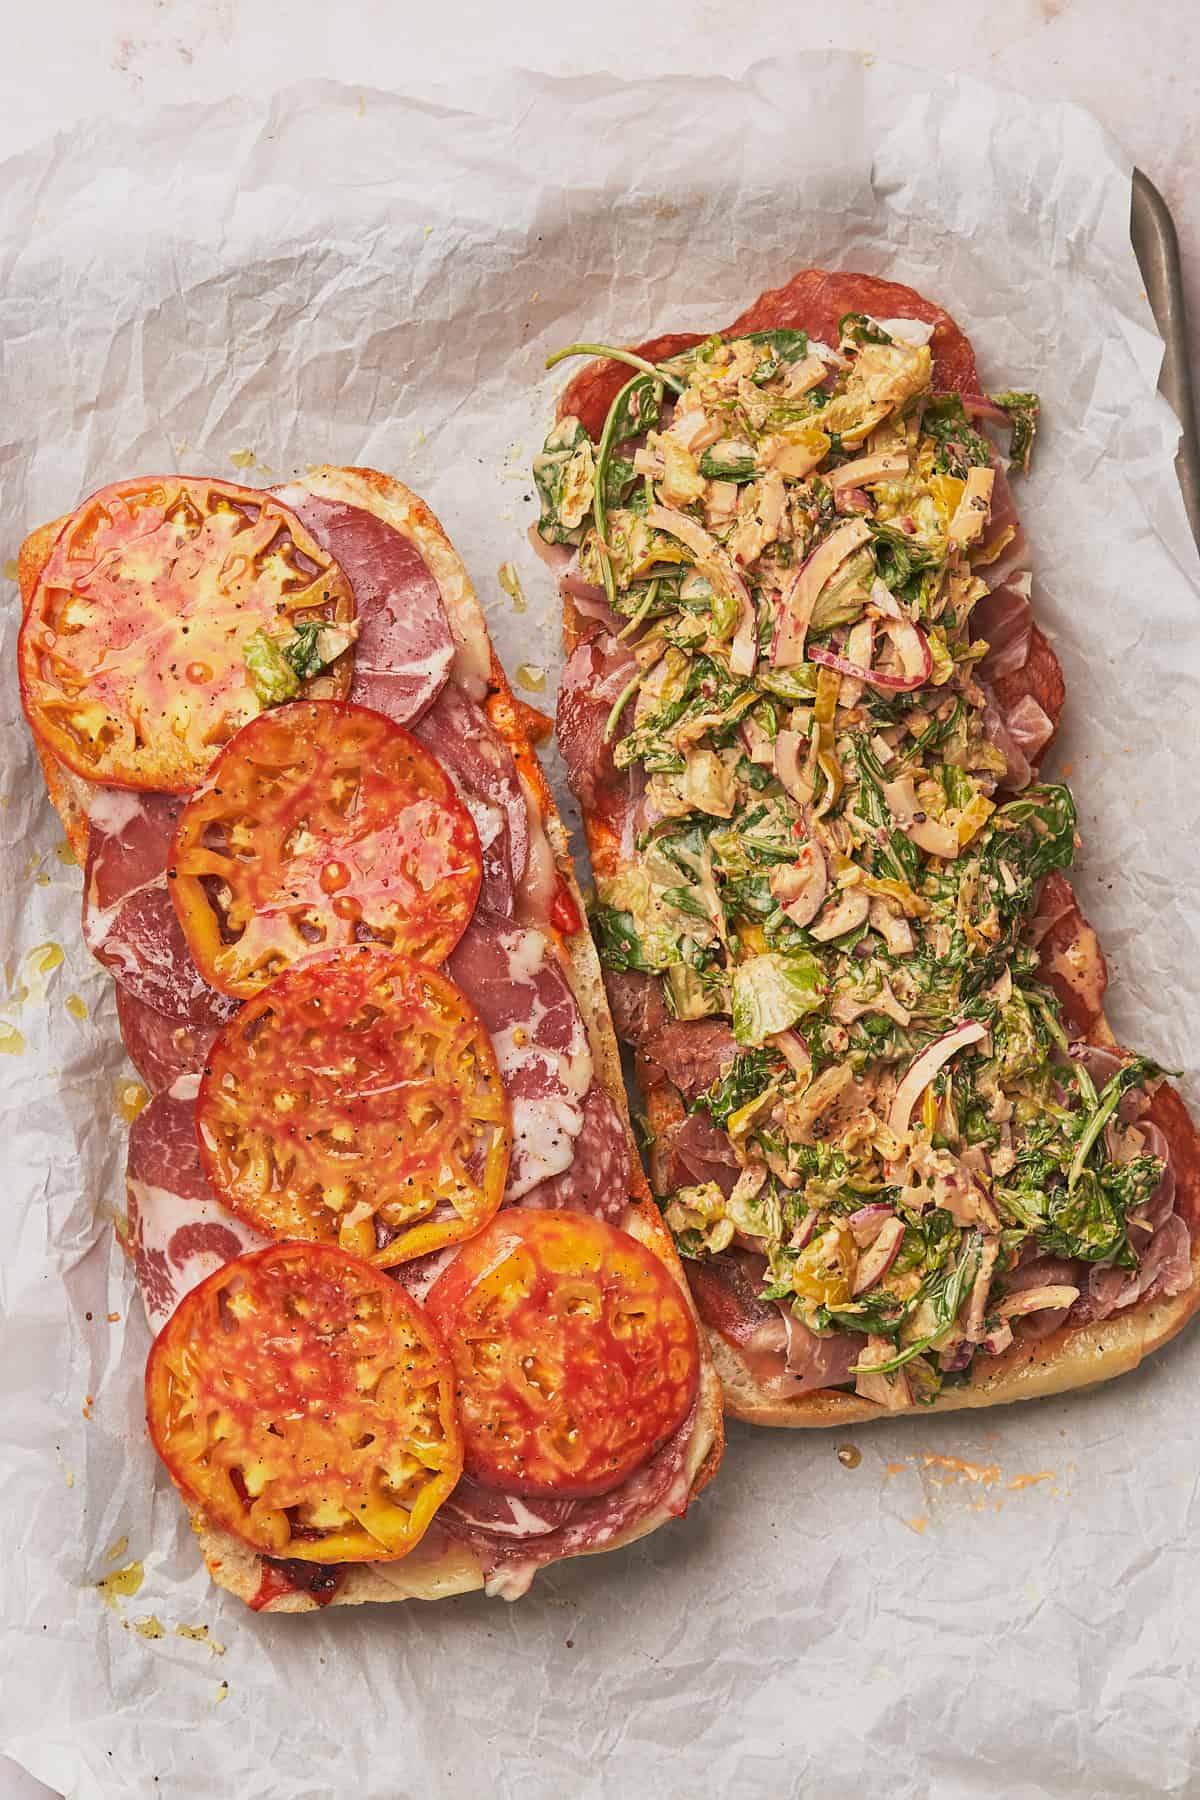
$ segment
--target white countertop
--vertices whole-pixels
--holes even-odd
[[[621,75],[684,71],[739,73],[758,58],[783,49],[839,47],[978,76],[1038,97],[1073,100],[1093,110],[1162,191],[1179,227],[1192,322],[1191,342],[1200,354],[1200,12],[1195,0],[1001,0],[910,0],[901,8],[879,0],[762,0],[753,8],[711,0],[608,0],[604,6],[566,8],[557,0],[466,0],[446,9],[391,0],[37,0],[7,9],[0,81],[0,154],[8,154],[93,112],[131,115],[167,101],[207,100],[318,75],[383,87],[430,79],[455,80],[506,63],[570,75],[605,70]],[[25,1800],[48,1791],[10,1764],[0,1763],[0,1800]]]

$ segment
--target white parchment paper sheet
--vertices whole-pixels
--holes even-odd
[[[1,551],[109,478],[172,468],[233,473],[264,481],[327,459],[395,471],[431,501],[471,568],[504,659],[546,668],[548,703],[560,658],[551,582],[526,547],[529,471],[558,383],[540,372],[546,351],[578,338],[720,324],[807,262],[893,274],[943,301],[971,330],[987,382],[1040,388],[1047,420],[1034,482],[1019,493],[1039,568],[1037,604],[1067,667],[1070,712],[1058,761],[1072,764],[1085,839],[1080,883],[1110,955],[1117,1029],[1172,1064],[1194,1064],[1200,583],[1171,467],[1175,423],[1153,392],[1160,352],[1128,241],[1129,167],[1087,115],[842,55],[808,55],[758,66],[744,81],[505,78],[488,91],[412,97],[309,84],[254,103],[170,110],[137,130],[106,119],[0,167]],[[16,588],[7,584],[0,650],[4,955],[0,1393],[4,1398],[2,1747],[68,1795],[325,1796],[856,1794],[902,1796],[1192,1791],[1195,1779],[1198,1335],[1107,1390],[1007,1412],[894,1422],[853,1433],[862,1462],[843,1467],[834,1436],[732,1432],[724,1471],[687,1520],[625,1553],[551,1571],[517,1607],[482,1600],[261,1620],[211,1590],[140,1423],[146,1331],[109,1223],[122,1202],[121,1060],[108,988],[78,938],[79,872],[64,863],[15,695]],[[140,1594],[106,1607],[94,1583],[133,1557],[146,1569]],[[510,557],[522,572],[528,610],[515,611],[495,578]],[[174,1632],[205,1622],[226,1653]],[[33,950],[50,942],[66,954],[49,974]]]

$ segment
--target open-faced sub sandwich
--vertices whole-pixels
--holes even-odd
[[[187,1503],[212,1577],[255,1607],[275,1611],[468,1591],[520,1595],[537,1569],[568,1556],[620,1547],[683,1512],[721,1458],[720,1390],[673,1246],[632,1150],[618,1054],[560,823],[531,743],[548,724],[515,699],[493,654],[468,574],[431,512],[401,484],[369,470],[324,468],[274,491],[177,475],[115,483],[28,539],[21,552],[20,685],[52,797],[84,873],[83,935],[114,978],[123,1040],[149,1094],[129,1133],[127,1246],[156,1337],[145,1376],[150,1437]]]
[[[970,345],[951,317],[906,287],[858,275],[805,270],[714,336],[663,336],[632,350],[580,344],[561,354],[598,356],[568,386],[534,472],[542,505],[536,541],[560,576],[568,657],[558,700],[558,741],[584,815],[597,888],[591,919],[618,1033],[636,1050],[655,1191],[682,1254],[733,1413],[766,1425],[837,1425],[920,1407],[982,1406],[1059,1391],[1123,1373],[1179,1330],[1200,1302],[1200,1142],[1180,1099],[1153,1062],[1116,1046],[1103,1016],[1106,964],[1066,877],[1078,842],[1071,794],[1037,773],[1064,705],[1062,670],[1030,611],[1030,559],[1008,485],[1014,467],[1027,473],[1038,408],[1033,394],[983,395]]]

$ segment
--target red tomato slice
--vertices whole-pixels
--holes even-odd
[[[202,778],[223,744],[261,708],[244,656],[248,640],[258,631],[277,637],[304,621],[346,626],[356,617],[356,600],[345,575],[289,509],[268,493],[212,479],[172,476],[125,481],[105,488],[78,507],[61,531],[35,589],[22,627],[18,655],[23,704],[35,735],[67,767],[87,779],[121,787],[190,792]],[[349,649],[303,691],[340,697],[348,691],[353,656]]]
[[[468,1237],[495,1215],[503,1196],[511,1146],[509,1108],[491,1039],[473,1008],[450,979],[393,952],[359,945],[319,955],[291,968],[242,1009],[217,1038],[208,1058],[196,1112],[202,1162],[212,1186],[233,1210],[274,1238],[333,1241],[381,1266],[390,1266]]]
[[[427,1294],[426,1306],[447,1340],[456,1373],[467,1473],[485,1485],[521,1495],[584,1497],[608,1492],[641,1466],[687,1418],[697,1392],[700,1362],[696,1329],[686,1299],[665,1264],[628,1233],[586,1214],[515,1209],[504,1212],[462,1249]]]
[[[441,765],[411,734],[375,711],[350,703],[296,701],[262,714],[244,727],[219,756],[205,785],[187,802],[180,816],[168,869],[169,885],[192,955],[205,978],[220,991],[243,998],[255,994],[288,965],[324,948],[375,942],[433,965],[443,962],[463,933],[475,907],[483,870],[476,828]]]
[[[186,1295],[151,1347],[146,1374],[147,1417],[152,1443],[179,1488],[214,1523],[266,1555],[328,1564],[401,1558],[415,1546],[461,1474],[461,1438],[453,1400],[452,1371],[438,1333],[417,1303],[392,1279],[334,1246],[291,1242],[233,1259]]]

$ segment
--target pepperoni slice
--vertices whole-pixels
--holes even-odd
[[[449,1362],[438,1334],[420,1308],[391,1278],[333,1246],[291,1242],[235,1258],[186,1295],[152,1346],[146,1370],[147,1417],[152,1443],[178,1487],[214,1523],[266,1555],[324,1564],[397,1559],[415,1547],[461,1474],[462,1454]]]
[[[303,621],[347,624],[355,618],[355,598],[345,575],[288,508],[270,494],[214,479],[171,476],[126,481],[104,488],[80,506],[63,527],[38,582],[21,629],[18,656],[23,703],[34,734],[70,769],[93,782],[185,793],[196,787],[224,743],[261,708],[244,656],[248,640],[258,631],[274,634]],[[342,696],[348,691],[352,657],[348,651],[307,691]]]
[[[465,1246],[429,1291],[426,1306],[446,1338],[454,1364],[465,1439],[465,1469],[475,1480],[504,1492],[561,1498],[584,1497],[609,1492],[649,1459],[688,1416],[699,1381],[699,1352],[694,1321],[680,1289],[663,1263],[632,1236],[600,1220],[572,1212],[509,1210]]]
[[[219,757],[207,781],[181,812],[168,871],[173,899],[193,956],[204,977],[221,992],[244,998],[256,993],[290,964],[324,948],[374,941],[433,965],[442,962],[458,942],[473,912],[481,882],[481,854],[476,828],[441,765],[412,735],[377,712],[349,703],[296,701],[261,715],[241,730]]]
[[[331,1241],[387,1267],[467,1238],[497,1212],[504,1193],[511,1143],[509,1108],[490,1036],[462,992],[446,977],[391,951],[358,945],[319,955],[289,969],[238,1014],[212,1047],[197,1101],[197,1127],[203,1164],[214,1190],[243,1218],[272,1237]]]

